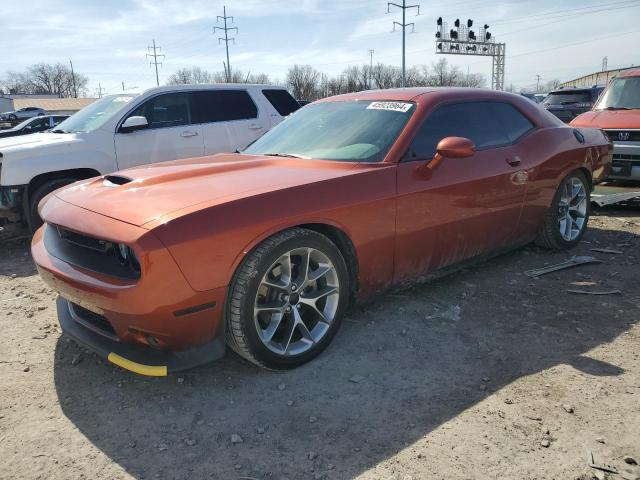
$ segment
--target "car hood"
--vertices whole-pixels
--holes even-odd
[[[154,221],[159,222],[168,220],[168,215],[187,208],[197,206],[207,207],[250,196],[347,175],[357,167],[357,163],[234,154],[219,154],[214,156],[159,163],[131,169],[77,183],[55,192],[59,199],[85,209],[138,226]]]
[[[610,110],[590,111],[576,117],[570,124],[576,126],[594,127],[604,129],[640,129],[640,109],[632,110]]]
[[[18,152],[27,152],[34,149],[47,148],[56,145],[68,145],[78,141],[78,137],[74,134],[60,134],[45,132],[40,133],[36,133],[20,136],[0,139],[0,152],[4,154]]]

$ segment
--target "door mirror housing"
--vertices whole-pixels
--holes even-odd
[[[145,129],[149,127],[146,117],[142,116],[130,116],[124,121],[119,130],[122,133],[127,133],[132,132],[138,130]]]
[[[462,137],[446,137],[439,142],[436,149],[436,153],[442,157],[447,158],[465,158],[474,155],[475,151],[475,145],[470,139]]]

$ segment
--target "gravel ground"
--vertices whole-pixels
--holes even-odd
[[[0,478],[112,479],[116,478],[317,479],[575,479],[606,478],[588,465],[591,460],[616,466],[620,474],[607,474],[614,480],[640,477],[640,467],[624,462],[640,461],[640,268],[640,215],[636,209],[608,209],[594,215],[582,245],[569,255],[527,247],[436,281],[382,297],[351,312],[332,345],[316,361],[286,374],[262,371],[231,354],[217,362],[164,380],[140,377],[114,367],[62,336],[55,317],[54,294],[38,278],[25,243],[0,246]],[[550,274],[535,280],[521,274],[525,270],[563,261],[573,253],[596,256],[605,262]],[[623,293],[599,296],[571,294],[566,289],[597,291],[618,289]],[[621,255],[591,252],[596,246],[622,250]]]

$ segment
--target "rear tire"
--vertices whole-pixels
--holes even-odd
[[[248,255],[239,266],[231,282],[227,304],[227,342],[234,351],[247,360],[259,366],[270,369],[291,369],[307,362],[314,358],[326,348],[338,330],[349,299],[349,277],[345,261],[340,251],[332,241],[323,235],[314,231],[300,228],[293,228],[274,235],[263,242]]]
[[[31,232],[34,233],[43,223],[43,222],[38,213],[38,206],[41,200],[50,193],[58,189],[77,181],[79,179],[73,178],[57,178],[49,181],[37,188],[29,198],[28,211],[28,221]]]
[[[590,213],[590,182],[582,171],[576,170],[565,177],[561,182],[550,207],[545,216],[543,227],[534,243],[544,248],[562,250],[574,248],[581,240],[586,230]]]

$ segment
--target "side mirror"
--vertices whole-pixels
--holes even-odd
[[[145,116],[131,116],[126,119],[121,126],[119,132],[123,133],[127,133],[143,129],[148,128],[148,122]]]
[[[475,144],[470,140],[463,137],[446,137],[437,144],[436,153],[432,159],[426,164],[424,168],[426,172],[433,172],[445,158],[463,158],[472,156],[475,152]]]
[[[475,146],[473,142],[467,138],[461,137],[446,137],[439,142],[436,149],[436,153],[441,156],[447,158],[465,158],[474,155],[475,151]]]

